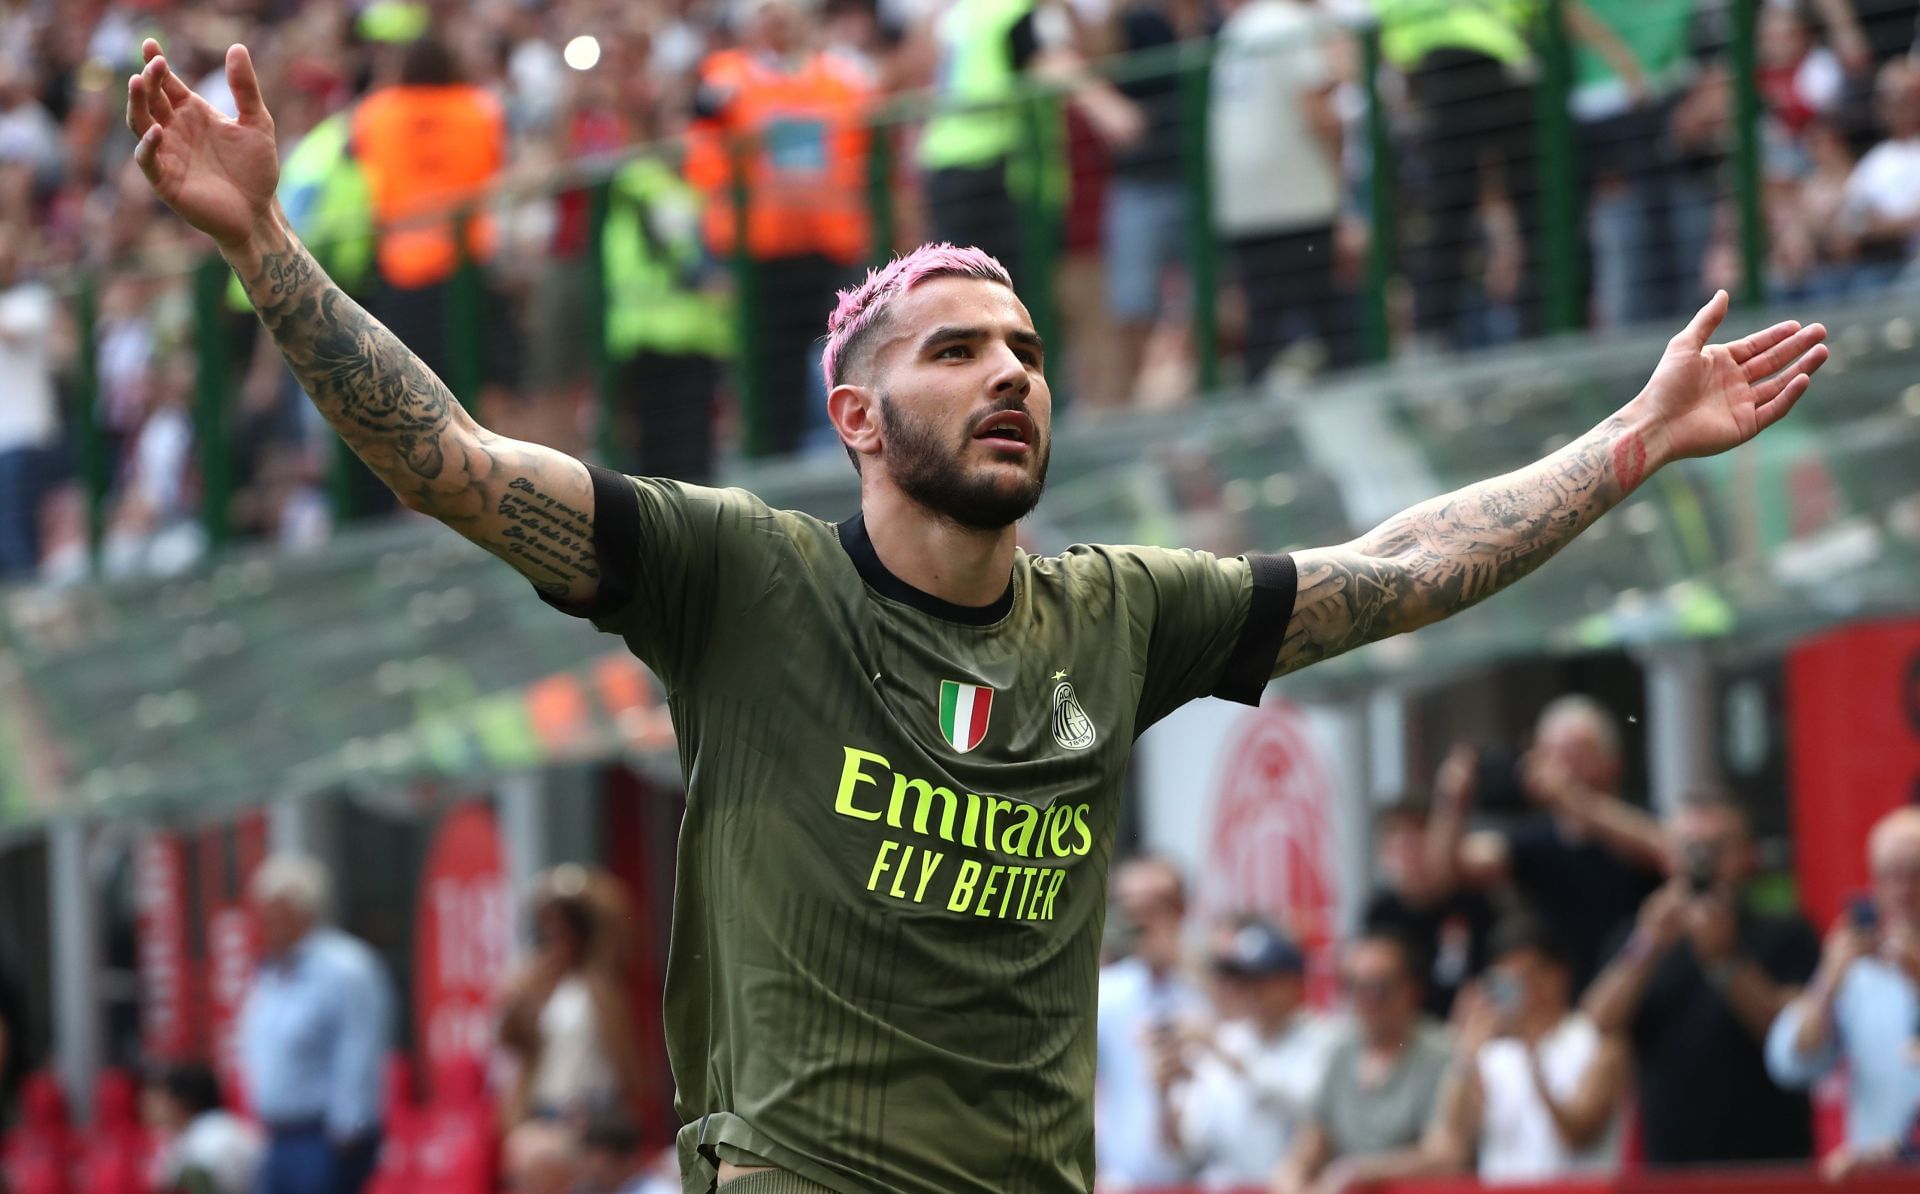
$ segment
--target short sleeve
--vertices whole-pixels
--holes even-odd
[[[750,499],[739,491],[712,489],[670,480],[631,477],[589,465],[595,500],[593,542],[601,570],[600,590],[590,604],[572,604],[541,593],[541,600],[570,615],[589,619],[597,629],[622,636],[636,655],[671,689],[690,676],[704,651],[724,585],[726,533],[744,521]]]
[[[1271,676],[1292,613],[1297,584],[1294,561],[1287,555],[1252,555],[1222,559],[1205,552],[1148,548],[1116,549],[1110,557],[1126,597],[1134,635],[1145,637],[1145,670],[1136,720],[1136,734],[1192,699],[1209,695],[1256,705]]]

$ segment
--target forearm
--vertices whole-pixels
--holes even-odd
[[[1618,955],[1594,981],[1583,1001],[1583,1009],[1603,1034],[1624,1031],[1635,1015],[1650,979],[1657,953],[1653,945],[1636,933]]]
[[[1476,604],[1536,570],[1601,515],[1623,500],[1660,461],[1651,421],[1629,406],[1573,443],[1533,465],[1414,506],[1347,545],[1298,553],[1299,595],[1277,670],[1281,675],[1367,643],[1428,625]]]
[[[222,247],[281,354],[325,420],[409,508],[435,517],[514,566],[543,591],[574,601],[589,601],[598,590],[599,568],[592,544],[592,489],[585,467],[565,454],[492,434],[473,421],[438,377],[396,337],[335,285],[294,235],[277,205],[245,244]]]
[[[1634,864],[1653,870],[1663,870],[1667,862],[1666,842],[1659,823],[1652,816],[1611,794],[1594,792],[1581,806],[1590,826],[1605,847]]]
[[[1839,982],[1828,977],[1823,970],[1799,1001],[1802,1011],[1798,1029],[1792,1040],[1793,1052],[1800,1058],[1814,1057],[1824,1052],[1830,1045],[1834,1030],[1834,1014]]]

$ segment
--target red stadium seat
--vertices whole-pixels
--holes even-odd
[[[19,1122],[0,1144],[0,1167],[4,1168],[6,1188],[13,1194],[77,1194],[82,1188],[75,1183],[75,1162],[79,1155],[79,1141],[72,1131],[65,1097],[53,1073],[42,1071],[29,1075],[22,1086],[20,1098],[21,1116]]]
[[[87,1194],[148,1194],[156,1143],[150,1131],[140,1122],[138,1114],[138,1085],[130,1074],[120,1069],[102,1072],[96,1090],[94,1124],[78,1162],[76,1176],[77,1188]]]

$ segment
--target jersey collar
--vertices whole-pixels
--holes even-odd
[[[967,625],[982,626],[991,625],[1005,619],[1012,610],[1015,596],[1012,576],[1004,593],[990,605],[975,607],[953,603],[918,589],[891,573],[879,559],[865,526],[863,514],[857,514],[837,526],[839,540],[866,585],[883,596],[943,620]]]

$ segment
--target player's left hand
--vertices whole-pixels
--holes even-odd
[[[1663,441],[1663,459],[1709,456],[1740,445],[1784,416],[1806,391],[1812,374],[1829,358],[1824,325],[1785,321],[1728,344],[1708,343],[1728,311],[1729,297],[1722,289],[1670,341],[1647,386],[1634,401],[1655,427],[1653,434]]]

